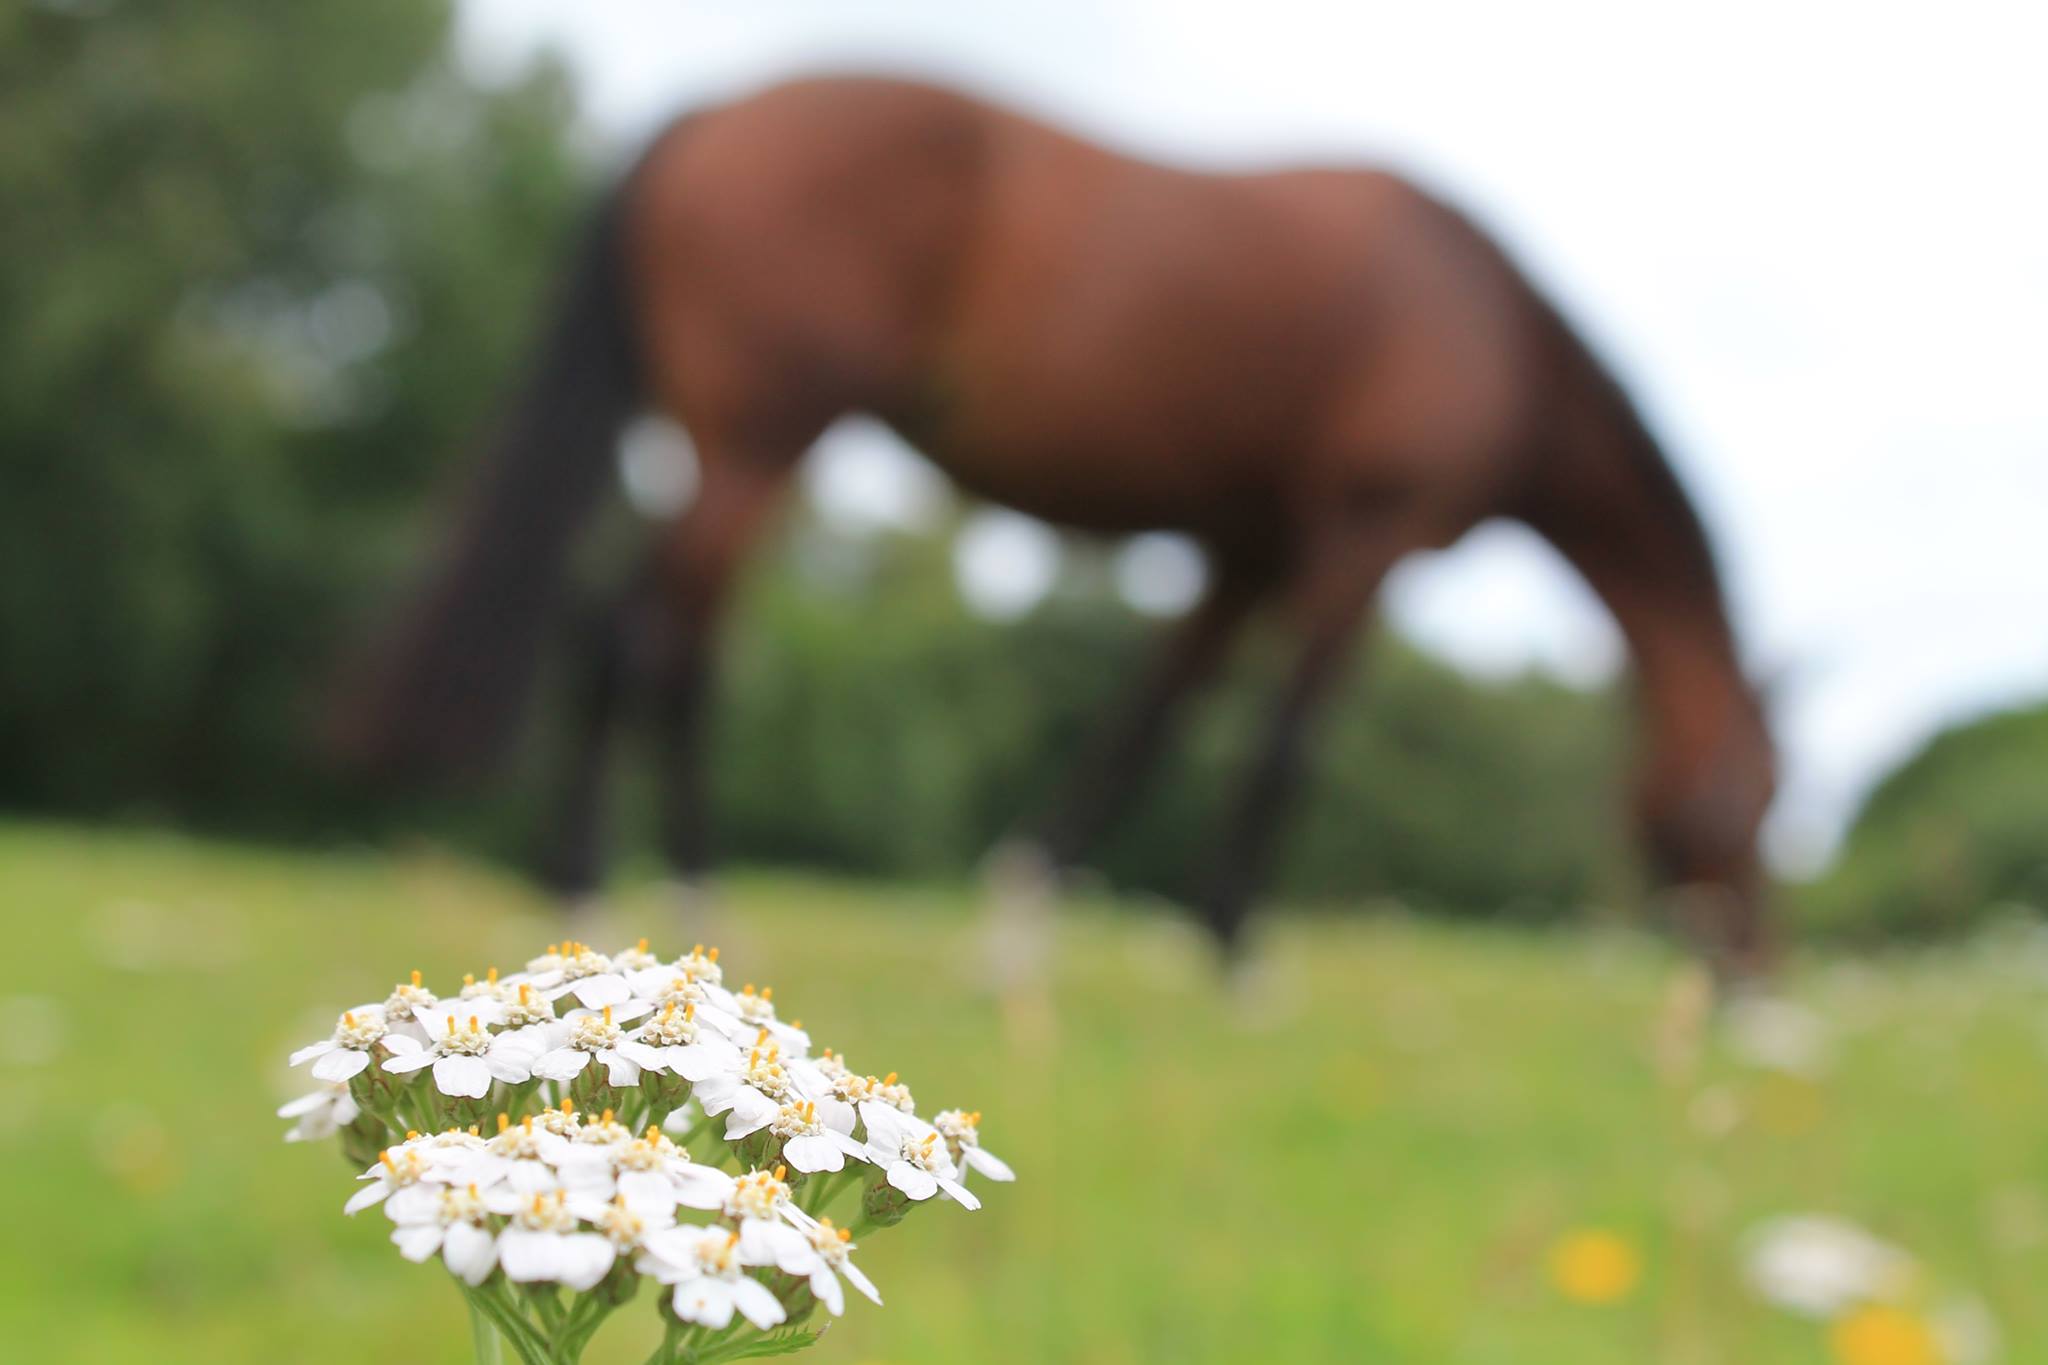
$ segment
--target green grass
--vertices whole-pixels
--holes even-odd
[[[1742,1232],[1769,1214],[1820,1209],[1854,1217],[1915,1252],[1943,1284],[1983,1296],[2002,1325],[2010,1360],[2048,1359],[2048,1085],[2043,1085],[2042,957],[2026,938],[1908,958],[1803,962],[1791,989],[1832,1022],[1836,1058],[1814,1082],[1744,1068],[1711,1043],[1698,1054],[1672,998],[1683,963],[1655,941],[1614,933],[1545,936],[1368,919],[1283,919],[1272,933],[1268,989],[1251,1000],[1224,995],[1185,932],[1130,907],[1082,906],[1063,921],[1054,1031],[1010,1030],[973,985],[974,937],[965,893],[867,888],[751,875],[730,885],[725,958],[863,1068],[900,1070],[926,1105],[982,1108],[987,1142],[1023,1174],[976,1215],[935,1207],[871,1242],[865,1260],[889,1306],[855,1305],[810,1359],[825,1362],[1457,1361],[1480,1365],[1764,1365],[1827,1359],[1820,1329],[1754,1303],[1735,1275]],[[401,1261],[379,1216],[340,1217],[350,1177],[330,1147],[283,1147],[271,1108],[296,1090],[283,1056],[415,965],[435,984],[490,962],[514,964],[552,933],[535,900],[498,876],[426,855],[301,857],[147,836],[0,826],[0,915],[12,951],[0,989],[1,1338],[20,1361],[466,1360],[466,1317],[438,1270]],[[1545,1256],[1560,1236],[1578,1227],[1614,1228],[1642,1253],[1644,1281],[1616,1305],[1577,1305],[1550,1285]],[[625,896],[617,929],[681,948],[653,889]],[[637,1303],[600,1339],[592,1360],[639,1360],[652,1312]]]

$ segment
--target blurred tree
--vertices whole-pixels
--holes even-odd
[[[2017,904],[2048,912],[2048,705],[1986,716],[1940,733],[1880,783],[1867,800],[1831,873],[1801,897],[1802,919],[1820,931],[1854,935],[1958,931]]]
[[[526,331],[539,273],[553,262],[566,215],[581,205],[566,82],[543,65],[501,89],[480,86],[449,59],[450,4],[428,0],[363,0],[344,6],[51,0],[0,8],[0,175],[10,202],[0,225],[0,747],[0,803],[88,811],[146,809],[272,828],[304,821],[319,793],[296,760],[339,626],[414,548],[413,526]]]

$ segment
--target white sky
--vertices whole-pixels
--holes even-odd
[[[1546,4],[1359,0],[1029,0],[463,0],[465,53],[482,71],[508,70],[544,41],[565,50],[581,74],[595,138],[621,152],[671,113],[807,68],[874,69],[934,74],[1034,109],[1143,153],[1225,167],[1304,158],[1390,161],[1420,175],[1488,223],[1618,366],[1666,441],[1718,538],[1754,667],[1772,678],[1788,777],[1770,832],[1781,865],[1798,871],[1822,857],[1868,783],[1945,721],[2048,691],[2048,118],[2048,7],[2025,0],[1920,6],[1740,0],[1708,7],[1574,0]],[[1534,663],[1572,679],[1605,677],[1618,657],[1614,634],[1578,582],[1530,536],[1503,525],[1396,575],[1388,609],[1410,636],[1465,666],[1494,673]],[[846,516],[891,520],[930,503],[929,484],[869,425],[836,434],[811,487]],[[999,609],[1043,571],[1043,538],[1001,519],[975,532],[988,549],[961,555],[963,586]],[[1186,576],[1156,545],[1133,556]],[[1119,578],[1151,581],[1144,561]]]

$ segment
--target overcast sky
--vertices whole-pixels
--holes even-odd
[[[480,71],[508,71],[545,42],[561,47],[581,74],[594,138],[621,153],[671,113],[802,70],[864,68],[938,75],[1041,112],[1146,155],[1227,168],[1311,158],[1392,162],[1416,174],[1487,222],[1615,363],[1670,446],[1720,545],[1753,666],[1773,678],[1788,779],[1770,833],[1781,865],[1797,871],[1823,854],[1869,783],[1944,722],[2048,692],[2048,6],[2033,3],[1648,5],[1626,0],[1209,3],[1205,0],[590,0],[464,0],[463,50]],[[1612,630],[1568,570],[1524,532],[1497,526],[1398,574],[1388,607],[1408,635],[1468,667],[1494,672],[1535,664],[1580,681],[1607,676],[1620,657]],[[843,433],[812,484],[846,514],[889,517],[931,494],[872,430]],[[994,519],[965,569],[991,603],[1040,572],[1033,529]],[[1137,578],[1170,581],[1173,556],[1155,551]]]

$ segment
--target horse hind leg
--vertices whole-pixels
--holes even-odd
[[[549,803],[550,818],[543,836],[537,873],[544,887],[563,906],[577,931],[585,930],[603,884],[608,816],[607,782],[614,739],[631,691],[631,643],[628,637],[634,603],[630,597],[590,604],[571,628],[571,684],[566,729]]]

